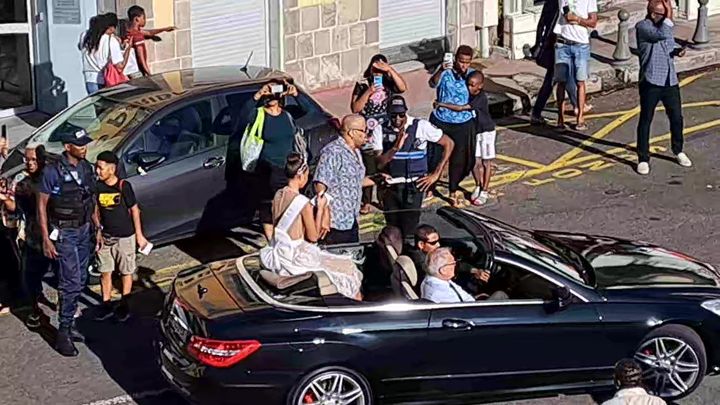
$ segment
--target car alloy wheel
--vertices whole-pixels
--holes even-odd
[[[301,386],[297,400],[296,405],[369,405],[366,393],[362,383],[356,377],[342,371],[336,370],[321,373],[314,376],[308,380]]]
[[[687,394],[695,385],[700,375],[701,365],[700,358],[691,345],[678,338],[666,336],[653,338],[644,342],[633,357],[643,366],[643,379],[654,394],[666,398],[675,398]]]

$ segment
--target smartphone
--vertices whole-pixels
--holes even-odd
[[[448,67],[453,64],[454,58],[454,57],[452,53],[445,53],[444,55],[443,62],[443,66]]]
[[[138,252],[146,256],[149,255],[154,246],[151,242],[148,242],[144,249],[139,249]]]
[[[570,11],[570,10],[569,6],[565,5],[567,6],[564,6],[562,10],[563,10],[563,15],[567,15]]]
[[[382,88],[383,86],[383,76],[381,75],[374,75],[374,87],[378,88]]]
[[[4,123],[1,128],[1,132],[0,136],[5,139],[7,139],[7,127]]]
[[[273,94],[282,94],[285,90],[285,86],[281,84],[273,84],[270,89]]]

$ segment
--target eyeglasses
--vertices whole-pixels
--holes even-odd
[[[447,263],[443,265],[440,267],[441,269],[449,266],[453,266],[457,264],[458,263],[460,262],[458,261],[453,261],[448,263]]]
[[[362,132],[366,134],[369,133],[369,128],[365,127],[367,128],[351,128],[350,131],[358,131]]]

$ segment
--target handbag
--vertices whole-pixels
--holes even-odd
[[[130,80],[125,76],[123,72],[118,69],[112,62],[112,53],[110,49],[110,42],[108,45],[108,54],[107,63],[104,69],[103,74],[105,85],[105,87],[110,87],[125,83]],[[110,41],[117,40],[114,36],[110,36]]]
[[[294,135],[293,151],[297,153],[301,154],[305,162],[308,162],[308,143],[304,133],[303,129],[296,126],[294,119],[290,113],[286,111],[285,113],[288,115]]]
[[[242,169],[247,172],[254,172],[263,147],[262,131],[261,130],[264,124],[265,113],[264,109],[261,107],[257,109],[256,118],[252,124],[248,124],[243,135],[240,146],[240,156]]]

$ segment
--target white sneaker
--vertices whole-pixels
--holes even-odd
[[[489,198],[489,193],[485,191],[483,191],[479,193],[479,195],[475,198],[471,199],[471,203],[476,206],[480,206],[486,204]]]
[[[649,163],[647,162],[640,162],[637,166],[636,170],[638,174],[642,175],[646,175],[649,174],[650,170]]]
[[[686,167],[690,167],[692,166],[692,162],[689,158],[684,152],[680,152],[680,153],[676,155],[677,161],[681,166]]]
[[[476,186],[472,194],[471,195],[470,200],[473,201],[477,199],[481,193],[482,189],[478,186]]]

